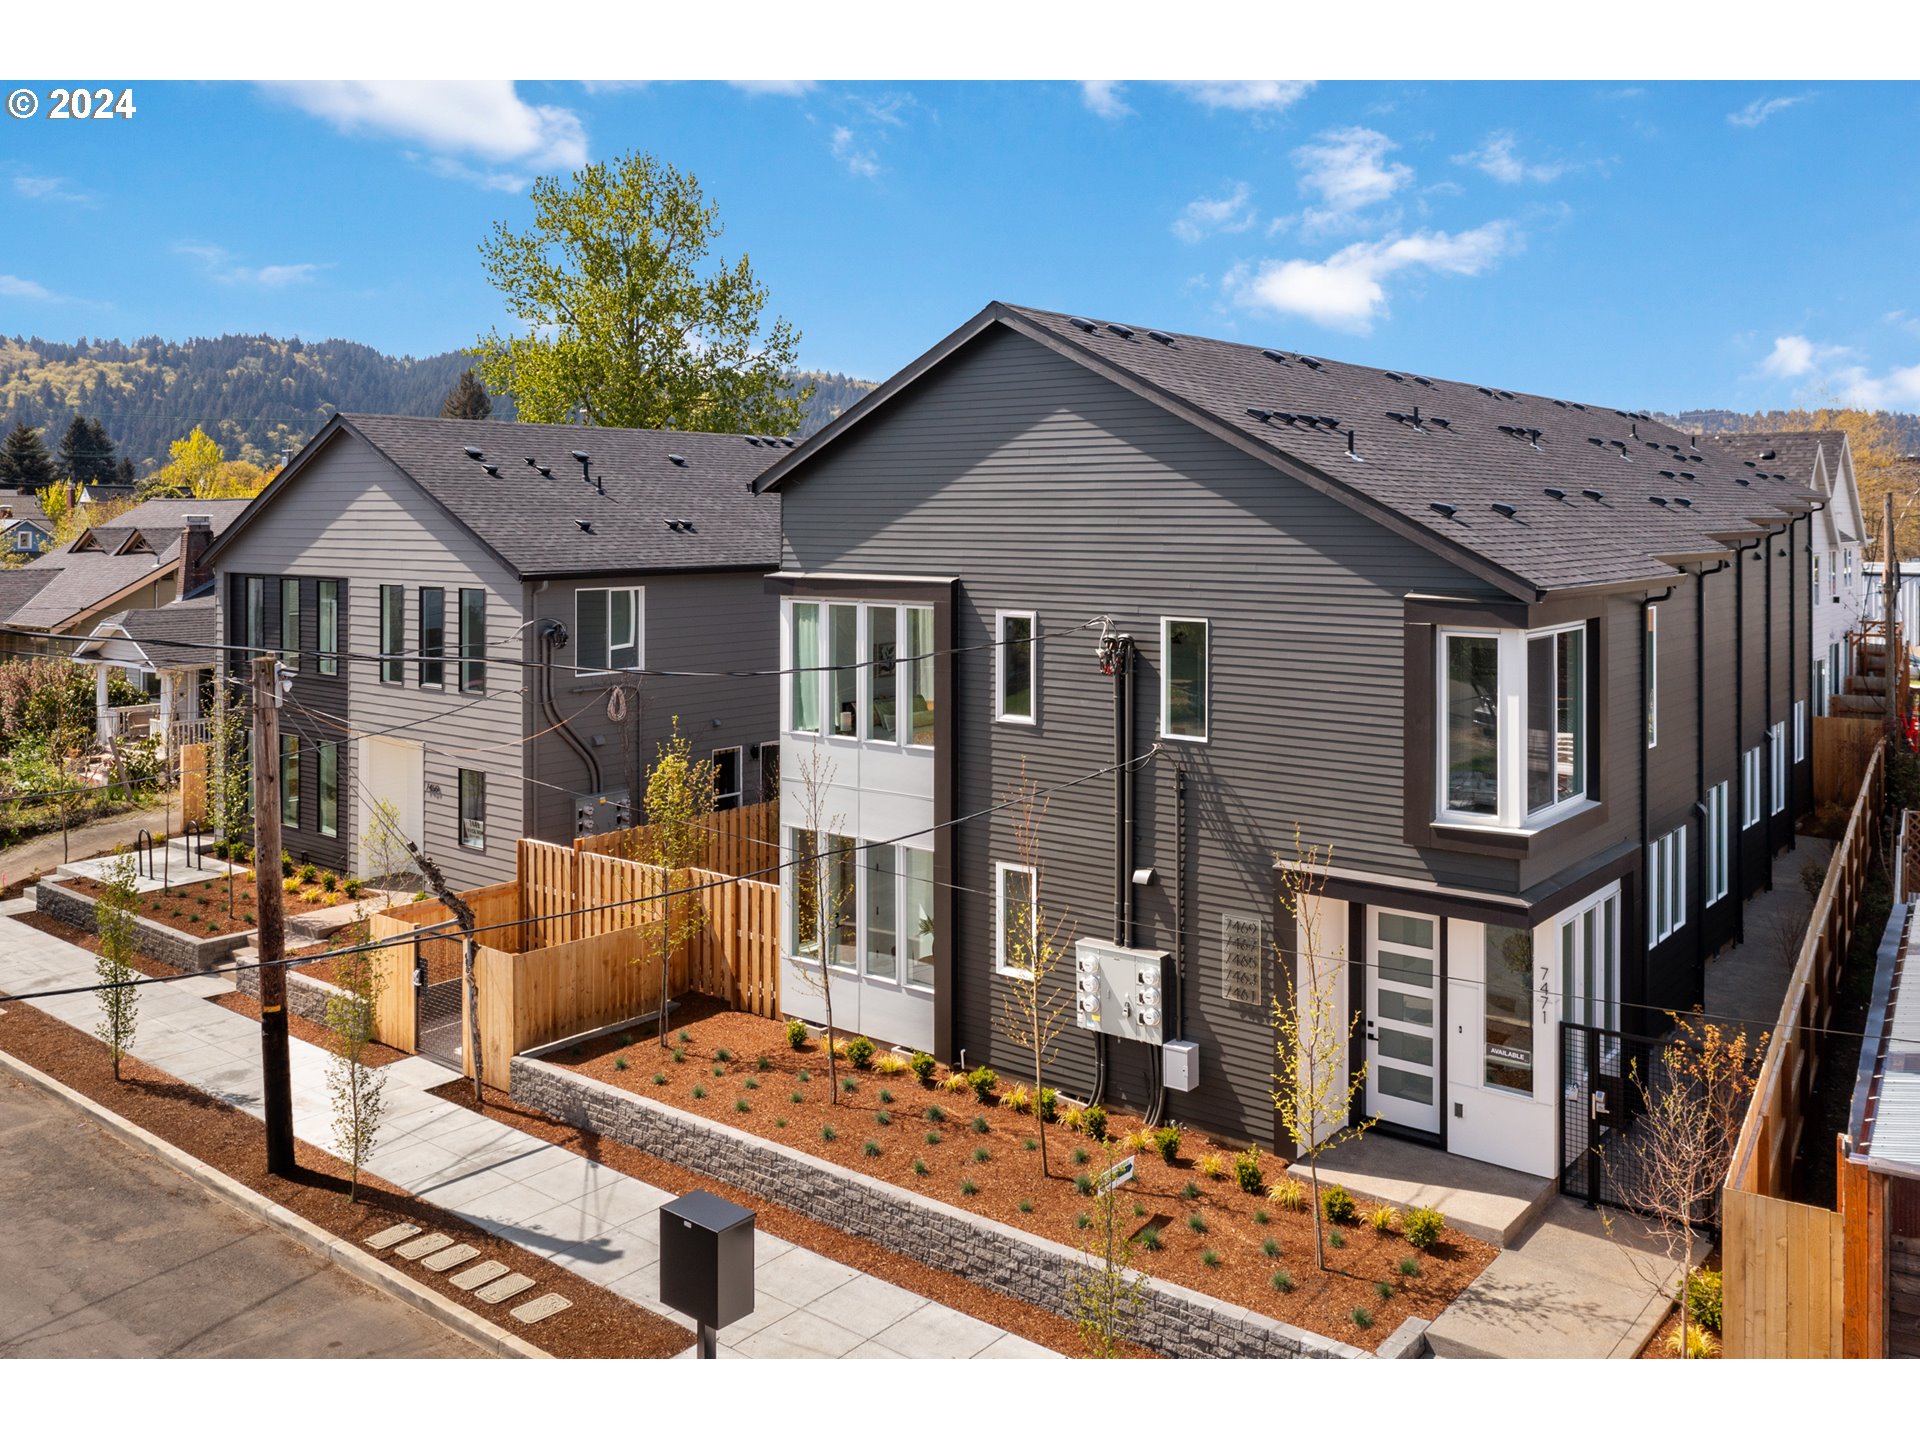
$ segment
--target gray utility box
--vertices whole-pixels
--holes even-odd
[[[1075,1021],[1079,1028],[1159,1046],[1165,1038],[1165,998],[1171,978],[1168,952],[1133,949],[1098,940],[1083,939],[1076,942]]]
[[[755,1213],[704,1190],[693,1190],[659,1208],[660,1300],[711,1330],[719,1330],[752,1313],[754,1306]]]

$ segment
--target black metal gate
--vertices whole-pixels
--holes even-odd
[[[454,939],[430,937],[414,941],[414,961],[417,1051],[421,1055],[458,1070],[462,1068],[463,1016],[462,997],[463,981],[461,941]]]
[[[1683,1039],[1629,1035],[1564,1021],[1559,1027],[1561,1093],[1561,1193],[1588,1202],[1646,1214],[1655,1191],[1646,1125],[1637,1123],[1645,1114],[1648,1096],[1659,1097],[1668,1087],[1693,1083],[1686,1073],[1675,1075],[1670,1061]],[[1695,1208],[1695,1224],[1718,1233],[1718,1193]]]

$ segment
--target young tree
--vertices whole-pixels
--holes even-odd
[[[708,204],[695,178],[645,153],[631,153],[575,171],[569,180],[541,176],[532,185],[533,228],[521,234],[498,222],[480,249],[487,275],[522,328],[509,336],[492,329],[473,346],[479,376],[493,393],[511,395],[521,420],[623,427],[785,434],[799,426],[807,393],[789,394],[784,386],[796,363],[798,334],[785,320],[761,323],[768,296],[744,257],[702,274],[712,241],[722,233],[716,206]]]
[[[334,1044],[327,1077],[333,1110],[333,1134],[338,1151],[351,1167],[349,1202],[357,1200],[358,1175],[373,1153],[384,1111],[385,1070],[367,1063],[367,1050],[374,1042],[376,1008],[381,979],[375,952],[365,951],[338,956],[333,969],[338,993],[328,997],[324,1016]]]
[[[716,809],[715,762],[694,757],[691,738],[681,735],[675,715],[669,739],[659,742],[644,796],[647,824],[641,860],[662,870],[659,1043],[666,1047],[670,957],[676,946],[690,943],[702,933],[706,920],[705,909],[696,896],[686,896],[676,908],[671,891],[687,887],[690,872],[703,853],[706,824]]]
[[[103,873],[103,889],[95,904],[95,926],[100,944],[95,970],[100,987],[96,992],[101,1012],[95,1034],[109,1047],[115,1080],[121,1079],[121,1060],[135,1037],[140,993],[133,983],[139,976],[131,962],[135,949],[135,917],[138,907],[137,871],[131,854],[119,853],[108,863]]]
[[[369,802],[367,827],[360,838],[362,878],[367,882],[383,889],[418,890],[421,875],[414,853],[402,830],[398,808],[393,802],[384,798],[374,798]]]
[[[1135,1267],[1135,1246],[1125,1232],[1118,1187],[1110,1185],[1093,1196],[1090,1237],[1083,1247],[1085,1263],[1068,1283],[1067,1308],[1091,1358],[1118,1358],[1144,1305],[1146,1278]],[[1122,1155],[1119,1142],[1105,1138],[1099,1142],[1109,1173]]]
[[[232,683],[220,682],[216,691],[214,713],[209,723],[209,764],[208,803],[214,829],[229,848],[246,845],[252,829],[251,758],[244,697]],[[275,857],[265,857],[270,867]]]
[[[38,431],[23,421],[16,424],[0,444],[0,486],[9,486],[22,491],[39,489],[52,485],[58,477],[53,461]]]
[[[1039,832],[1046,805],[1036,807],[1037,787],[1025,777],[1024,769],[1014,788],[1012,811],[1018,862],[1029,871],[1025,892],[1011,891],[1005,943],[1008,969],[1000,1031],[1014,1044],[1030,1050],[1033,1057],[1033,1110],[1042,1175],[1049,1176],[1046,1126],[1041,1096],[1044,1085],[1044,1063],[1057,1055],[1057,1040],[1065,1028],[1071,991],[1062,989],[1054,975],[1065,957],[1066,922],[1051,922],[1042,899],[1043,867]]]
[[[246,460],[228,461],[221,446],[198,425],[188,436],[170,443],[170,460],[140,485],[141,499],[172,498],[214,499],[249,498],[263,487],[271,475]]]
[[[830,1104],[838,1104],[837,1056],[834,1047],[832,956],[839,943],[854,944],[854,926],[848,922],[855,890],[854,867],[859,857],[851,839],[839,833],[846,828],[844,815],[826,813],[835,766],[822,750],[813,750],[802,763],[794,779],[799,803],[791,879],[795,894],[795,950],[802,960],[792,972],[823,997],[826,1030]],[[814,967],[805,964],[810,944]]]
[[[1349,1069],[1348,1050],[1360,1020],[1359,1010],[1343,1015],[1338,996],[1345,946],[1327,943],[1322,909],[1330,851],[1304,844],[1296,827],[1294,859],[1289,864],[1276,857],[1280,907],[1293,924],[1295,956],[1291,964],[1281,947],[1275,947],[1282,984],[1270,1004],[1277,1056],[1275,1103],[1284,1129],[1310,1172],[1316,1265],[1326,1269],[1318,1157],[1371,1127],[1372,1118],[1350,1124],[1353,1105],[1365,1082],[1366,1064]]]
[[[484,420],[492,415],[492,403],[485,388],[472,369],[468,368],[463,372],[444,400],[441,413],[443,418]]]

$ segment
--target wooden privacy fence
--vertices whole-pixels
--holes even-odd
[[[437,982],[452,978],[462,971],[461,943],[457,931],[422,937],[415,933],[424,928],[452,924],[452,912],[438,900],[425,900],[394,907],[369,917],[369,941],[397,941],[372,953],[378,988],[375,1017],[375,1038],[384,1044],[410,1052],[418,1049],[414,966],[417,958],[426,961],[429,981]],[[520,945],[519,887],[514,881],[464,892],[461,896],[473,909],[480,949],[516,950]]]
[[[695,867],[738,878],[768,870],[779,863],[779,821],[777,800],[706,815],[695,822],[701,839]],[[572,847],[577,852],[645,861],[652,857],[659,827],[643,826],[575,839]],[[774,882],[778,877],[770,873],[761,877]]]
[[[207,802],[208,772],[207,745],[203,742],[186,744],[180,747],[179,756],[182,825],[206,821],[208,811]]]
[[[1880,745],[1885,731],[1884,720],[1876,717],[1823,716],[1813,719],[1815,805],[1846,804],[1857,794],[1869,760]]]
[[[1866,884],[1885,797],[1885,750],[1881,746],[1870,753],[1842,841],[1833,851],[1736,1145],[1722,1200],[1725,1353],[1739,1358],[1836,1357],[1842,1354],[1843,1218],[1832,1210],[1799,1204],[1787,1197],[1830,1018]]]

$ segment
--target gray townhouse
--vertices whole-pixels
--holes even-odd
[[[647,771],[676,720],[701,757],[715,760],[722,805],[753,802],[773,780],[778,757],[775,607],[763,579],[778,564],[778,497],[754,493],[751,480],[789,444],[767,437],[344,414],[333,417],[241,515],[209,554],[217,579],[222,636],[237,674],[250,654],[279,651],[291,672],[281,719],[284,848],[321,865],[357,872],[372,803],[391,802],[405,831],[462,887],[510,881],[520,836],[563,842],[637,818]]]
[[[828,937],[836,1021],[884,1040],[1018,1076],[1032,1061],[1001,1032],[1010,917],[1032,888],[1004,802],[1022,774],[1045,790],[1040,900],[1070,950],[1061,997],[1075,1016],[1048,1071],[1061,1090],[1280,1147],[1270,1008],[1298,946],[1276,885],[1300,838],[1328,850],[1320,930],[1367,1075],[1358,1110],[1402,1137],[1543,1176],[1559,1171],[1557,1113],[1585,1078],[1559,1074],[1559,1022],[1594,1026],[1617,1089],[1621,1036],[1663,1029],[1663,1010],[1701,999],[1705,958],[1742,932],[1741,912],[1810,801],[1811,548],[1823,496],[1799,474],[1700,442],[1644,413],[994,303],[758,478],[783,499],[780,597],[782,821],[788,858],[859,844],[825,882],[853,897]],[[786,872],[783,1005],[818,1020],[819,942],[803,924],[812,867]],[[810,812],[799,775],[825,774]]]

